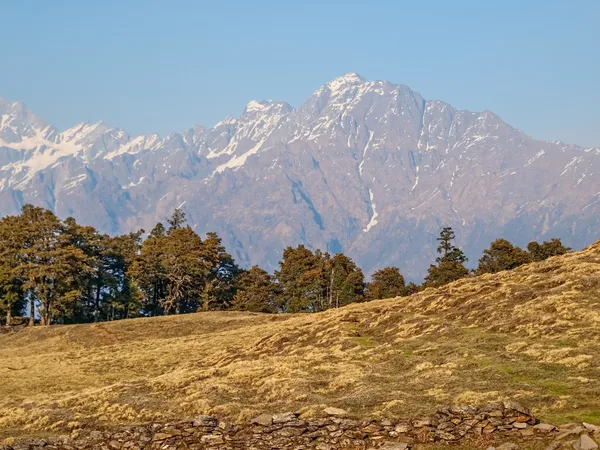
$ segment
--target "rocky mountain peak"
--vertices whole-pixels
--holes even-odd
[[[347,88],[353,86],[359,85],[367,82],[368,80],[354,72],[350,72],[334,79],[325,85],[330,91],[334,95]]]
[[[184,205],[190,223],[198,232],[215,231],[222,235],[226,246],[242,264],[259,264],[267,269],[274,269],[284,247],[300,243],[334,253],[342,251],[355,258],[367,272],[388,265],[398,265],[409,279],[419,280],[435,256],[435,239],[441,226],[452,226],[470,261],[476,261],[481,250],[499,236],[524,246],[529,240],[560,237],[568,247],[581,248],[597,239],[600,230],[600,150],[536,140],[511,127],[490,111],[478,112],[457,109],[441,101],[429,101],[408,87],[383,81],[370,81],[350,72],[323,85],[295,111],[287,102],[250,101],[239,118],[228,117],[211,128],[197,127],[162,139],[157,135],[129,137],[124,130],[101,123],[82,123],[59,134],[30,113],[13,113],[13,102],[0,100],[0,215],[16,213],[25,201],[51,208],[61,216],[71,215],[106,232],[123,232],[139,228],[150,229],[178,206]]]

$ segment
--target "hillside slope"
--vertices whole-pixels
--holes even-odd
[[[556,421],[578,419],[599,421],[600,364],[600,241],[585,250],[521,267],[513,271],[462,280],[436,290],[430,289],[411,297],[360,304],[313,315],[270,315],[224,312],[205,313],[87,325],[27,329],[0,336],[0,436],[35,430],[63,430],[92,424],[107,425],[184,417],[206,412],[239,421],[259,413],[295,410],[314,416],[326,405],[343,407],[355,416],[404,417],[431,412],[436,405],[447,403],[480,403],[488,400],[513,398],[531,406],[541,418]]]

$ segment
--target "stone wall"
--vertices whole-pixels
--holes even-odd
[[[562,429],[546,424],[537,424],[535,418],[527,408],[517,403],[508,401],[477,407],[443,407],[430,417],[399,421],[385,420],[355,420],[347,417],[346,411],[336,408],[326,408],[321,419],[304,420],[294,413],[258,416],[250,423],[237,425],[228,423],[211,416],[199,416],[192,420],[125,428],[115,431],[93,431],[74,439],[67,438],[40,439],[0,446],[1,450],[46,449],[104,449],[108,450],[129,449],[207,449],[222,450],[245,449],[312,449],[323,450],[346,449],[371,449],[404,450],[419,442],[456,442],[467,439],[484,448],[496,443],[503,442],[497,449],[508,450],[519,448],[519,443],[533,439],[551,441],[557,439],[567,439],[570,445],[579,443],[579,450],[593,450],[595,443],[589,435],[600,437],[600,428],[588,424]],[[560,442],[552,448],[560,447]]]

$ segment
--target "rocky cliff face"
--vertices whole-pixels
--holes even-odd
[[[534,140],[488,111],[477,113],[456,109],[441,101],[427,101],[408,87],[383,81],[369,81],[351,72],[322,86],[297,110],[281,102],[250,102],[239,119],[230,117],[211,128],[195,127],[180,134],[129,137],[123,130],[100,124],[84,123],[61,132],[43,122],[22,104],[0,100],[0,215],[16,213],[24,202],[34,203],[111,233],[151,227],[177,207],[183,207],[197,232],[218,231],[239,262],[274,269],[284,246],[299,244],[352,255],[367,272],[386,265],[398,265],[409,278],[420,279],[435,254],[435,239],[441,226],[452,226],[468,256],[474,261],[491,240],[503,236],[523,246],[530,240],[559,237],[573,247],[582,247],[596,240],[600,232],[600,149]]]

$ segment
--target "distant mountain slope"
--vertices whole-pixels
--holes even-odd
[[[316,314],[276,315],[218,312],[126,320],[86,325],[38,327],[0,335],[0,438],[44,431],[62,431],[80,427],[177,419],[207,413],[241,421],[266,412],[298,411],[310,416],[328,405],[345,408],[352,416],[403,418],[429,414],[440,404],[464,404],[513,399],[533,407],[536,415],[549,422],[598,421],[600,337],[600,241],[583,251],[556,257],[492,275],[465,278],[438,289],[428,289],[412,296],[353,305]]]
[[[301,243],[333,252],[343,251],[356,258],[367,271],[394,263],[410,277],[420,279],[434,255],[434,242],[441,226],[453,226],[468,256],[474,261],[491,240],[503,236],[523,246],[531,239],[561,237],[569,245],[579,249],[600,237],[600,149],[534,140],[487,111],[478,113],[458,109],[439,101],[428,101],[407,87],[382,81],[369,81],[351,72],[322,86],[296,111],[287,103],[250,101],[240,118],[228,118],[211,128],[195,127],[180,134],[129,137],[123,130],[103,124],[81,124],[61,132],[43,122],[22,104],[0,100],[0,215],[16,213],[25,201],[47,207],[64,217],[69,215],[113,234],[141,227],[149,229],[181,205],[198,232],[218,231],[241,264],[258,263],[273,270],[285,246]]]

